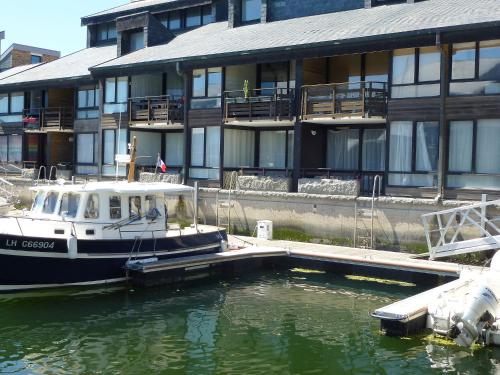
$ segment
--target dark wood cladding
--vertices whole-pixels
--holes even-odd
[[[190,110],[188,115],[189,123],[189,127],[215,126],[222,126],[222,110],[219,108],[216,109],[202,109]]]
[[[495,95],[493,96],[472,96],[448,97],[446,100],[446,115],[449,120],[470,120],[486,118],[500,118],[500,95]]]
[[[388,101],[388,118],[392,121],[404,120],[411,121],[438,121],[440,114],[440,98],[412,98],[410,99],[393,99]]]
[[[115,113],[113,114],[104,114],[102,115],[101,124],[102,128],[117,128],[120,123],[120,115],[119,113]],[[126,128],[128,123],[129,116],[128,112],[122,112],[121,115],[121,128]]]

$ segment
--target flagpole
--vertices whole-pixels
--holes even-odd
[[[118,137],[116,141],[117,145],[116,151],[115,154],[115,159],[116,167],[115,178],[116,182],[118,180],[119,168],[119,164],[117,160],[116,162],[116,154],[118,154],[120,153],[119,146],[121,130],[121,125],[122,111],[120,110],[119,114],[118,133]]]
[[[158,166],[158,165],[160,161],[160,153],[158,153],[157,158],[157,162],[155,168],[155,175],[157,174]]]

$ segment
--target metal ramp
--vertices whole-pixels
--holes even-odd
[[[422,219],[423,223],[431,260],[439,258],[462,254],[499,249],[500,247],[500,200],[496,200],[487,202],[484,195],[482,202],[432,213],[422,215]]]

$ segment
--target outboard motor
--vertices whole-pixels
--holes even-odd
[[[459,346],[470,347],[478,339],[482,332],[482,330],[494,322],[498,301],[497,297],[491,289],[484,283],[476,288],[471,294],[471,298],[468,304],[464,307],[463,314],[459,315],[455,315],[452,319],[455,323],[451,328],[449,334]]]

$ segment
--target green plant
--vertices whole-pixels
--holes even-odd
[[[249,82],[248,80],[244,80],[243,89],[245,99],[248,99],[249,97]]]

